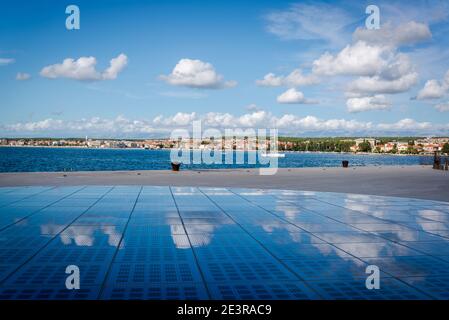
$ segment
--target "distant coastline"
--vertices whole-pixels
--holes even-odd
[[[0,148],[29,148],[52,149],[71,149],[94,150],[136,150],[149,151],[147,150],[156,151],[170,151],[172,148],[166,148],[148,149],[139,147],[135,148],[129,147],[124,148],[102,147],[73,146],[29,146],[31,145],[20,146],[0,145]],[[434,155],[432,153],[424,154],[408,154],[392,153],[360,152],[347,152],[325,151],[304,151],[286,150],[282,150],[281,153],[308,154],[337,154],[360,155],[364,155],[371,156],[375,155],[396,156],[421,156],[425,157],[432,156]],[[215,151],[210,149],[182,149],[180,150],[201,151]],[[254,152],[257,150],[233,150],[231,151],[238,152]],[[221,150],[225,152],[231,150]]]
[[[270,139],[254,140],[244,136],[231,136],[218,139],[204,137],[181,139],[119,139],[65,138],[0,138],[0,146],[24,147],[61,148],[61,147],[103,149],[129,149],[170,150],[174,148],[182,150],[214,150],[227,152],[232,150],[245,151],[268,150],[272,148],[279,152],[300,152],[370,154],[430,155],[439,152],[443,154],[449,154],[449,137],[431,137],[427,138],[413,137],[380,137],[372,138],[362,137],[358,138],[330,137],[301,138],[297,137],[280,137],[275,141],[270,141]]]

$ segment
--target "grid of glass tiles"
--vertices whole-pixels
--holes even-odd
[[[412,199],[330,193],[244,189],[135,186],[81,186],[77,187],[24,187],[0,188],[0,299],[449,299],[449,203]],[[81,290],[68,290],[65,286],[67,265],[76,265],[80,268]],[[380,290],[368,290],[365,285],[367,265],[377,265],[381,271]]]

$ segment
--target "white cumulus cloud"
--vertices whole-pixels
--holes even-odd
[[[283,104],[312,104],[317,102],[315,101],[309,100],[305,98],[303,92],[299,91],[294,88],[291,88],[286,91],[277,97],[277,102]]]
[[[256,80],[256,84],[259,86],[275,87],[282,86],[283,84],[283,79],[281,76],[277,76],[273,73],[267,73],[262,80]]]
[[[382,130],[399,131],[410,130],[417,132],[424,130],[437,129],[439,127],[429,122],[418,122],[413,119],[407,118],[400,120],[395,123],[387,124],[380,124],[379,123],[378,128]],[[448,128],[448,125],[443,125],[442,128]]]
[[[442,98],[445,94],[447,88],[438,81],[436,80],[428,80],[425,84],[425,85],[418,93],[417,97],[415,97],[419,100],[436,99]]]
[[[347,85],[345,94],[348,98],[347,103],[347,110],[350,112],[358,112],[374,110],[385,110],[391,106],[385,100],[384,94],[396,94],[409,91],[418,81],[418,75],[409,57],[405,54],[399,52],[394,48],[390,46],[383,46],[376,44],[370,44],[364,41],[358,41],[355,43],[347,46],[335,55],[326,53],[313,62],[313,72],[321,76],[353,76],[357,77]]]
[[[52,79],[61,78],[67,78],[86,81],[105,80],[111,80],[116,79],[118,74],[125,68],[128,62],[128,58],[125,54],[121,54],[110,61],[110,66],[102,72],[97,71],[96,68],[97,61],[95,57],[81,57],[75,60],[71,58],[64,59],[61,64],[55,64],[44,67],[40,72],[41,76]]]
[[[426,82],[423,88],[419,91],[417,97],[415,98],[419,100],[423,100],[438,99],[444,97],[449,90],[449,70],[448,70],[445,75],[444,79],[441,82],[437,80],[433,79]]]
[[[238,84],[234,81],[225,81],[222,75],[218,74],[212,64],[198,60],[189,59],[185,58],[180,60],[169,75],[161,75],[160,78],[168,83],[172,85],[189,87],[194,88],[216,89],[232,87]]]
[[[103,72],[102,77],[105,80],[112,80],[116,79],[118,74],[125,68],[128,63],[128,59],[126,55],[125,54],[121,54],[118,56],[110,60],[110,66]]]
[[[352,45],[348,45],[336,55],[333,55],[327,52],[318,59],[313,62],[313,72],[318,75],[324,75],[329,76],[342,75],[371,76],[379,73],[384,69],[388,62],[386,60],[387,48],[369,44],[363,41],[360,41]]]
[[[276,87],[282,86],[291,87],[296,87],[316,84],[319,82],[318,77],[313,74],[308,75],[304,75],[300,69],[296,69],[286,76],[277,76],[273,73],[266,74],[262,80],[256,80],[256,84],[259,86]]]
[[[169,117],[165,117],[161,115],[160,115],[153,119],[153,123],[157,125],[172,126],[185,126],[192,123],[196,118],[196,114],[195,112],[189,113],[185,113],[179,112],[174,115],[175,116]]]
[[[391,103],[387,101],[384,95],[377,95],[375,96],[362,97],[356,98],[352,98],[348,99],[346,104],[348,112],[353,113],[376,110],[385,110],[391,108]]]
[[[158,116],[152,119],[131,119],[121,116],[111,119],[95,117],[87,119],[72,120],[70,121],[51,118],[32,122],[22,122],[5,125],[0,125],[0,132],[5,135],[19,135],[40,136],[44,134],[50,136],[82,136],[86,135],[100,137],[134,137],[169,136],[173,129],[184,128],[188,130],[192,128],[192,120],[202,120],[203,128],[215,128],[219,129],[234,128],[277,128],[281,134],[296,135],[329,135],[333,136],[352,135],[413,134],[419,135],[436,134],[449,134],[449,124],[438,124],[427,122],[419,122],[413,119],[406,118],[396,122],[382,123],[365,122],[352,119],[321,119],[311,115],[303,117],[291,114],[285,114],[279,117],[263,110],[238,115],[211,112],[201,115],[194,113],[178,113],[171,116]]]
[[[359,76],[347,86],[347,95],[368,96],[383,94],[395,94],[405,92],[411,89],[418,81],[418,74],[414,69],[409,57],[405,54],[397,52],[395,48],[374,44],[370,44],[364,41],[359,41],[354,44],[347,46],[337,54],[333,55],[326,53],[313,62],[313,72],[320,75],[333,76],[343,75],[344,76]]]
[[[357,132],[369,130],[373,127],[372,122],[362,122],[354,120],[338,119],[332,119],[326,120],[320,119],[314,116],[299,117],[291,114],[286,114],[279,118],[275,118],[272,122],[274,123],[275,127],[288,132],[295,129],[301,133],[314,132]]]
[[[408,91],[412,86],[416,84],[418,79],[418,74],[415,72],[413,72],[400,77],[400,78],[392,80],[385,79],[379,76],[369,77],[361,77],[357,79],[350,83],[349,87],[349,91],[358,93],[373,94],[392,94],[404,92]]]

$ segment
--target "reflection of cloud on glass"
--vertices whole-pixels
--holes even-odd
[[[365,214],[366,216],[370,216],[374,218],[385,219],[389,219],[389,210],[387,210],[377,209],[376,205],[356,203],[348,203],[343,206],[347,209],[351,210],[354,212],[348,211],[348,213],[361,213],[361,215]],[[357,221],[355,220],[351,220],[349,217],[346,221],[349,223],[354,222],[352,223],[357,223]]]
[[[282,216],[287,219],[292,219],[296,217],[300,214],[305,212],[304,210],[296,207],[287,206],[283,205],[277,205],[276,208],[276,212],[282,213]]]
[[[342,260],[347,261],[353,263],[353,264],[358,267],[366,266],[365,262],[353,257],[345,252],[331,245],[327,246],[324,246],[317,243],[311,243],[311,245],[315,247],[323,256],[329,256],[333,257],[337,256],[338,257]],[[363,245],[369,246],[371,244],[367,243]]]
[[[372,212],[372,206],[370,205],[354,202],[349,201],[345,200],[345,205],[344,207],[351,210],[367,213],[368,212]]]
[[[417,228],[427,232],[434,233],[436,229],[444,230],[446,227],[443,221],[449,221],[448,215],[435,210],[418,210],[414,220],[407,221],[413,229],[408,228],[404,226],[399,230],[393,230],[389,231],[390,236],[397,241],[420,241],[419,234],[415,229]],[[388,222],[396,219],[391,209],[379,209],[380,205],[386,208],[391,207],[391,200],[385,199],[381,197],[376,197],[360,195],[347,195],[345,199],[345,208],[361,212],[377,218],[388,220]],[[407,211],[408,214],[413,217],[411,213]]]
[[[365,213],[377,218],[382,219],[388,219],[389,210],[381,210],[376,207],[389,204],[383,199],[379,198],[374,199],[370,196],[356,195],[348,195],[345,201],[345,207],[348,209],[357,211]],[[418,241],[418,234],[413,230],[405,227],[400,230],[393,230],[389,231],[390,235],[394,237],[395,240],[400,241]],[[361,203],[356,201],[365,200],[370,203]]]
[[[411,230],[410,231],[406,230],[402,230],[400,231],[392,231],[390,232],[394,235],[394,239],[397,241],[408,241],[406,242],[413,241],[419,241],[417,233]]]
[[[173,242],[175,245],[177,249],[190,249],[190,245],[188,239],[187,241],[187,237],[183,234],[185,232],[183,226],[178,224],[173,224],[171,225],[170,226],[170,232]]]
[[[94,241],[93,237],[89,234],[82,234],[78,235],[72,234],[69,233],[73,233],[73,229],[72,232],[66,233],[60,235],[60,238],[63,244],[68,245],[72,244],[72,240],[77,246],[92,246],[94,242]]]
[[[423,230],[430,233],[434,233],[437,230],[446,231],[448,230],[448,226],[444,223],[436,221],[431,221],[427,219],[419,217],[417,217],[417,225],[421,227],[422,229]]]
[[[73,244],[77,246],[93,246],[95,241],[95,233],[97,230],[101,231],[104,235],[108,236],[108,244],[111,246],[118,247],[121,237],[121,233],[116,230],[116,226],[109,225],[99,226],[94,226],[91,225],[87,226],[72,226],[63,231],[59,236],[61,241],[65,245],[69,245]],[[66,226],[63,225],[51,224],[41,225],[41,231],[46,234],[61,230]]]
[[[370,242],[362,243],[364,242],[358,243],[345,243],[345,237],[335,237],[340,239],[335,240],[340,243],[344,243],[345,251],[351,252],[355,252],[359,253],[355,256],[370,257],[376,257],[388,255],[392,255],[392,251],[390,247],[387,242],[381,243],[374,243]],[[404,247],[403,249],[404,251],[409,250],[408,248]]]
[[[318,194],[316,192],[308,191],[304,191],[300,193],[302,194],[300,195],[309,196],[314,196]],[[285,193],[285,195],[290,195],[293,193]]]
[[[188,225],[186,226],[190,241],[193,247],[199,247],[206,246],[210,244],[213,238],[215,230],[216,230],[225,225],[233,224],[232,220],[231,222],[225,215],[225,217],[217,218],[217,222],[213,224],[203,224],[201,219],[191,219]],[[176,242],[177,240],[174,236],[173,228],[172,231],[172,235],[174,242],[178,248],[185,248],[185,244],[181,244]]]
[[[213,234],[216,228],[220,227],[216,225],[195,225],[190,228],[193,229],[191,234],[189,234],[189,238],[191,242],[193,247],[197,247],[206,246],[210,244],[213,238]]]
[[[65,225],[59,225],[51,223],[43,225],[40,226],[41,232],[41,234],[45,235],[46,234],[57,234],[59,233],[61,229],[65,227]]]
[[[172,239],[174,244],[177,249],[190,249],[190,244],[186,235],[175,234],[171,234]],[[193,242],[192,240],[192,244],[193,246]]]
[[[117,226],[102,226],[101,228],[104,234],[108,235],[108,244],[111,246],[115,246],[116,248],[119,244],[121,237],[121,233],[117,232],[116,227]]]
[[[257,222],[256,224],[261,226],[263,230],[269,233],[271,233],[277,230],[285,228],[285,224],[282,223],[278,221],[274,221],[267,223],[261,222]]]
[[[177,235],[184,234],[185,232],[183,226],[180,224],[172,224],[168,223],[168,224],[170,227],[170,231],[171,235]]]
[[[389,202],[385,199],[379,197],[375,197],[359,195],[348,195],[345,199],[345,203],[344,207],[351,210],[360,212],[371,216],[376,218],[390,220],[392,219],[391,214],[392,214],[391,209],[388,209],[392,202]],[[378,208],[381,207],[382,209]]]
[[[366,195],[352,194],[342,194],[338,197],[344,197],[346,203],[358,204],[362,204],[370,206],[382,206],[391,205],[391,199],[379,196]]]
[[[375,199],[374,196],[369,195],[355,194],[344,194],[348,200],[356,200],[358,201],[363,200],[367,200],[371,201]]]
[[[244,196],[261,196],[265,194],[266,193],[262,190],[253,190],[255,191],[239,192],[239,195]]]
[[[291,230],[294,225],[286,223],[279,219],[273,219],[265,220],[261,219],[256,222],[256,224],[261,226],[263,230],[269,233],[284,232],[290,242],[301,244],[308,244],[314,247],[323,256],[330,256],[330,255],[339,257],[344,260],[348,260],[358,266],[362,266],[364,263],[356,259],[354,259],[349,255],[331,245],[323,245],[324,242],[316,241],[316,242],[309,240],[312,238],[316,238],[311,234],[297,227],[297,232]],[[303,214],[310,214],[310,213],[297,207],[285,205],[285,202],[278,200],[276,202],[276,214],[281,216],[287,220],[291,220]],[[308,238],[306,242],[304,242],[304,238]]]
[[[362,242],[356,243],[353,239],[355,235],[353,233],[349,234],[342,232],[334,232],[333,235],[332,243],[345,243],[349,247],[354,246],[350,249],[356,249],[371,257],[377,257],[381,253],[389,252],[392,250],[386,243],[374,245],[369,242],[364,243]],[[341,258],[342,260],[349,261],[359,267],[365,265],[365,263],[352,257],[345,252],[331,245],[327,246],[323,246],[322,243],[310,242],[309,244],[316,248],[323,256],[328,256],[332,255]],[[311,237],[312,236],[298,228],[298,232],[292,232],[288,228],[289,224],[272,221],[270,224],[264,224],[263,220],[260,222],[263,226],[264,230],[279,231],[285,229],[291,242],[304,243],[304,235]],[[292,220],[304,214],[309,214],[308,212],[294,206],[286,206],[284,201],[277,201],[276,210],[277,214],[288,220]],[[358,203],[357,200],[367,200],[371,197],[362,195],[349,195],[344,200],[348,209],[356,208],[363,209],[358,211],[367,212],[373,210],[373,206],[365,204]],[[351,213],[349,210],[347,214]]]
[[[378,210],[377,207],[380,206],[384,206],[389,205],[384,199],[377,197],[362,195],[351,194],[347,194],[344,199],[344,203],[345,203],[344,207],[348,209],[365,213],[369,213],[378,217],[383,217],[385,212],[384,210]]]
[[[445,213],[435,210],[419,210],[417,215],[423,218],[432,220],[432,222],[434,221],[438,222],[447,223],[449,222],[449,215],[448,215]]]
[[[344,260],[349,261],[353,263],[357,266],[361,266],[365,263],[354,258],[343,251],[331,245],[322,245],[326,242],[310,241],[310,238],[314,237],[314,236],[298,228],[298,232],[291,232],[291,224],[281,223],[274,223],[266,224],[261,223],[264,230],[269,233],[281,232],[285,232],[287,239],[280,239],[280,241],[277,241],[274,239],[276,243],[280,244],[285,245],[286,240],[291,243],[305,244],[310,245],[316,249],[323,257],[329,256],[338,257]],[[308,240],[304,242],[304,238],[308,238]],[[366,242],[367,248],[370,244]]]

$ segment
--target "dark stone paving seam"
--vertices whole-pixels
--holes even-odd
[[[194,248],[192,245],[191,241],[190,236],[187,232],[187,231],[185,227],[184,221],[180,213],[179,208],[173,193],[172,188],[173,187],[169,186],[169,189],[175,205],[179,216],[180,217],[183,228],[189,242],[195,261],[197,267],[206,290],[209,300],[211,300],[212,296],[205,277],[200,264]]]
[[[1,193],[1,195],[8,194],[13,193],[11,192],[17,191],[13,189],[16,188],[22,188],[20,187],[11,187],[10,186],[11,190],[4,192]],[[0,187],[0,189],[5,189],[8,187]]]
[[[21,222],[22,221],[32,216],[49,207],[69,197],[86,188],[88,186],[85,186],[81,188],[49,204],[48,205],[41,208],[18,220],[12,223],[1,228],[0,227],[0,232],[1,232],[10,227]],[[45,190],[48,191],[50,190]]]
[[[414,248],[409,247],[403,244],[377,234],[371,231],[367,231],[354,226],[345,222],[340,221],[336,219],[331,216],[324,214],[312,209],[308,209],[306,209],[321,216],[326,217],[339,223],[341,223],[351,227],[360,231],[368,233],[392,243],[398,244],[423,254],[426,256],[430,256],[434,258],[437,258],[436,256],[433,256],[421,251]],[[387,272],[382,270],[382,271],[390,276],[406,285],[411,287],[420,292],[433,299],[436,299],[432,295],[417,288],[395,276]],[[372,216],[363,212],[346,208],[335,204],[333,204],[323,200],[315,199],[320,202],[332,205],[336,207],[343,208],[343,209],[353,211],[367,216],[372,217]],[[328,243],[333,246],[368,264],[368,262],[363,260],[364,259],[353,255],[338,247],[331,243]],[[398,223],[391,220],[378,218],[376,218],[386,222],[389,224],[393,224],[402,225]],[[304,209],[306,208],[302,207],[294,202],[290,200],[286,200],[275,197],[277,198],[293,204]],[[442,259],[438,258],[437,259],[441,261],[448,263]],[[319,238],[324,241],[326,240]]]
[[[141,186],[129,215],[127,222],[124,228],[119,242],[109,265],[103,281],[99,291],[98,293],[97,300],[101,299],[101,297],[105,288],[108,277],[112,269],[112,266],[115,259],[120,249],[121,244],[124,238],[126,230],[128,226],[131,219],[131,217],[134,211],[138,201],[143,189],[143,186]]]
[[[327,201],[315,198],[317,201],[328,204],[347,210],[357,212],[358,214],[362,214],[366,216],[382,220],[387,222],[390,224],[394,224],[406,227],[415,230],[430,234],[431,235],[435,235],[442,238],[442,240],[446,240],[447,238],[437,234],[434,234],[430,232],[423,230],[417,229],[406,224],[406,222],[402,222],[396,221],[389,219],[377,217],[373,216],[368,213],[361,211],[356,210],[347,208],[339,205],[333,204]],[[429,221],[429,223],[441,223],[441,222],[424,218],[422,218]],[[417,206],[413,206],[417,208],[421,208],[423,207]],[[366,231],[364,232],[368,232],[370,231]],[[392,241],[394,240],[389,240]]]
[[[26,196],[22,198],[11,202],[3,205],[0,205],[0,208],[2,208],[10,205],[24,200],[38,195],[45,192],[52,190],[57,188],[57,186],[52,186],[54,187],[49,187],[46,189],[42,191],[35,193],[31,195]]]
[[[317,238],[325,242],[335,248],[344,252],[362,262],[369,265],[369,263],[358,257],[342,249],[312,233],[304,229],[292,222],[270,211],[256,203],[255,203],[236,193],[230,189],[229,191],[243,199],[253,204],[271,214],[292,225],[311,235],[312,236]],[[412,288],[430,298],[435,299],[433,296],[405,282],[389,273],[385,271],[381,271],[400,282]],[[300,207],[300,206],[292,201],[287,200],[279,198],[276,195],[275,197],[285,202],[288,202]],[[311,211],[321,216],[329,218],[331,217],[326,216],[316,211],[309,209],[306,210]],[[367,231],[360,229],[353,227],[357,229],[361,231],[367,232]],[[343,222],[330,218],[339,223]],[[342,223],[349,226],[354,227],[346,223],[344,223]],[[391,240],[386,239],[389,241]],[[305,209],[307,208],[302,208]]]
[[[88,208],[74,219],[65,227],[59,232],[52,237],[45,245],[38,250],[30,257],[11,272],[0,282],[0,285],[4,283],[6,281],[16,272],[30,261],[49,245],[55,239],[79,218],[87,212],[96,204],[100,201],[110,192],[115,188],[113,187],[112,187],[99,198]]]
[[[372,231],[367,231],[356,227],[350,224],[338,221],[361,231],[366,232],[386,240],[393,243],[401,245],[410,249],[431,257],[444,262],[447,263],[447,261],[437,256],[415,248],[408,246],[405,241],[403,242],[396,241],[378,234]],[[416,231],[421,231],[430,235],[434,235],[438,236],[437,234],[433,234],[424,230],[416,229],[405,224],[400,222],[397,222],[393,220],[377,218],[384,221],[390,224],[394,224],[406,227]],[[345,208],[338,205],[333,205],[348,210],[349,210],[372,217],[372,216],[368,214],[361,211],[354,210]],[[329,218],[337,222],[338,220],[335,219],[330,216],[324,215],[324,216]],[[316,199],[319,201],[324,203],[331,204],[326,201]],[[316,211],[312,212],[322,215]],[[439,236],[444,240],[446,238]],[[422,241],[417,241],[420,242]]]
[[[288,271],[298,278],[299,280],[303,282],[305,286],[306,286],[319,297],[323,300],[324,298],[320,293],[310,286],[309,286],[308,282],[293,270],[285,263],[281,260],[268,249],[262,242],[257,239],[247,230],[231,216],[218,204],[213,200],[206,194],[203,192],[201,187],[198,187],[198,190],[202,193],[212,202],[225,214],[231,219],[239,226],[267,252],[270,255],[281,265]],[[226,188],[225,189],[229,191],[231,191]],[[245,199],[245,200],[249,202],[249,200]]]

